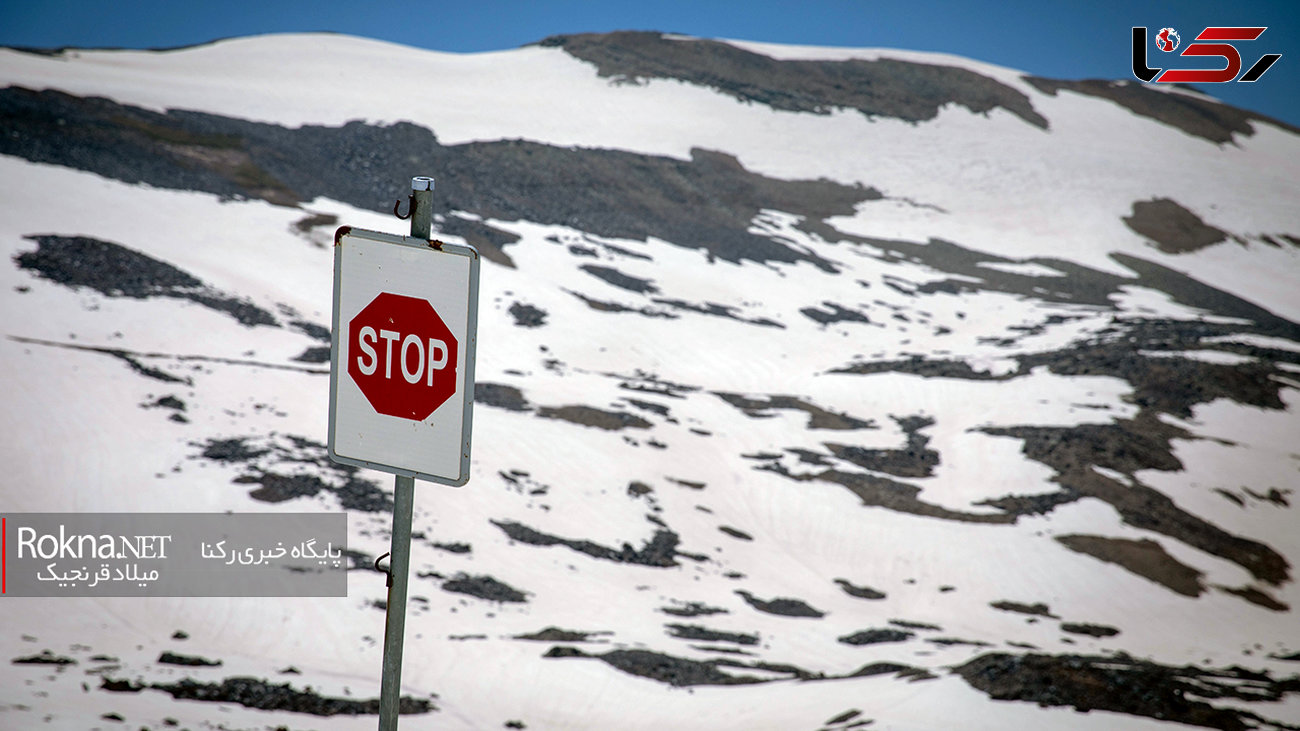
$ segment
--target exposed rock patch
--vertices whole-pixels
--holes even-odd
[[[802,410],[810,416],[807,426],[808,429],[842,430],[871,429],[876,427],[873,421],[855,418],[844,414],[832,412],[793,396],[777,395],[765,396],[756,398],[734,393],[713,392],[720,398],[753,418],[768,418],[776,415],[771,412],[777,410]]]
[[[926,638],[924,641],[929,643],[947,647],[950,646],[962,645],[976,647],[983,647],[990,646],[990,643],[982,641],[947,637],[941,637],[939,638]]]
[[[1183,466],[1174,456],[1168,440],[1176,436],[1186,436],[1181,430],[1154,418],[1146,417],[1133,420],[1120,420],[1104,425],[1081,425],[1073,427],[1020,427],[983,429],[986,433],[1013,436],[1024,440],[1023,452],[1030,458],[1045,464],[1057,471],[1054,481],[1079,494],[1098,498],[1112,505],[1130,525],[1158,532],[1239,564],[1261,579],[1276,585],[1290,576],[1289,564],[1277,551],[1257,541],[1233,535],[1204,519],[1183,510],[1169,497],[1130,476],[1141,469],[1178,470]],[[1171,581],[1169,588],[1194,597],[1205,587],[1193,591],[1186,577],[1173,579],[1174,574],[1162,571],[1147,577],[1164,576]],[[1124,483],[1093,470],[1093,465],[1129,475],[1129,481]]]
[[[148,687],[168,693],[178,700],[188,700],[237,704],[254,709],[287,711],[325,717],[339,715],[371,715],[379,713],[379,699],[360,700],[322,696],[310,690],[296,690],[287,683],[278,685],[259,679],[243,676],[226,678],[219,683],[204,683],[186,678],[171,684],[153,683]],[[402,696],[399,700],[399,714],[421,714],[437,710],[429,700]]]
[[[741,596],[750,606],[759,611],[770,614],[793,617],[820,618],[824,617],[825,613],[812,607],[804,601],[797,599],[780,597],[769,600],[763,600],[744,590],[737,590],[735,593]]]
[[[1041,603],[1028,604],[1006,600],[1000,600],[990,603],[990,606],[1001,611],[1013,612],[1033,616],[1038,616],[1050,618],[1059,618],[1052,614],[1047,604]]]
[[[459,183],[439,192],[433,203],[439,227],[472,243],[487,258],[512,265],[500,246],[518,236],[453,214],[466,211],[484,221],[528,221],[574,227],[599,237],[642,240],[653,237],[731,262],[809,263],[831,272],[833,265],[814,254],[748,230],[762,210],[787,211],[817,222],[831,216],[852,215],[857,204],[882,197],[877,190],[824,181],[783,181],[748,172],[731,155],[695,149],[689,161],[619,151],[561,147],[520,140],[441,145],[430,130],[405,122],[383,127],[354,121],[339,127],[305,125],[294,129],[203,113],[172,110],[166,115],[101,99],[11,87],[0,90],[0,113],[11,133],[0,138],[0,153],[93,172],[115,179],[170,189],[204,191],[231,198],[250,197],[291,204],[326,197],[370,210],[390,211],[396,192],[394,184],[413,169],[436,170]],[[586,193],[576,197],[554,180],[583,180]]]
[[[1202,572],[1183,564],[1172,557],[1156,542],[1148,539],[1134,540],[1086,535],[1064,535],[1055,537],[1061,544],[1074,551],[1087,554],[1106,562],[1116,564],[1138,575],[1160,584],[1173,591],[1185,596],[1198,597],[1205,591]]]
[[[679,536],[670,530],[661,528],[639,549],[633,548],[631,544],[625,543],[617,550],[586,540],[568,539],[546,534],[519,523],[508,521],[491,521],[511,539],[528,545],[541,546],[562,545],[579,552],[598,559],[656,567],[678,566],[676,559],[677,555],[686,555],[699,561],[702,557],[677,552]]]
[[[920,516],[975,523],[1009,524],[1015,522],[1017,516],[1004,514],[966,512],[953,510],[920,500],[921,488],[891,479],[871,474],[834,469],[825,469],[816,472],[796,473],[780,462],[781,455],[762,454],[751,456],[762,463],[755,469],[771,471],[799,482],[820,481],[841,485],[858,496],[864,506],[879,507]]]
[[[930,359],[917,355],[902,360],[868,361],[854,363],[831,370],[831,373],[863,375],[871,375],[881,373],[905,373],[928,378],[946,378],[981,381],[1007,380],[1011,375],[997,375],[973,369],[969,364],[961,360]]]
[[[486,382],[476,381],[474,389],[474,399],[476,403],[512,411],[532,411],[532,406],[527,400],[520,389],[509,385]]]
[[[1300,128],[1262,115],[1222,104],[1210,99],[1202,99],[1186,94],[1160,92],[1133,81],[1086,80],[1072,81],[1026,76],[1025,80],[1043,93],[1055,96],[1061,89],[1112,101],[1139,115],[1173,126],[1187,133],[1217,144],[1231,143],[1234,134],[1253,135],[1255,130],[1252,122],[1263,121],[1295,133],[1300,133]]]
[[[718,607],[714,607],[706,605],[700,602],[680,602],[679,606],[661,607],[658,611],[675,616],[684,617],[707,616],[717,614],[727,614],[728,610]]]
[[[866,324],[873,324],[868,316],[855,309],[845,307],[833,302],[826,301],[817,307],[806,307],[799,310],[801,314],[822,325],[827,325],[842,322],[852,322]]]
[[[677,687],[686,687],[704,685],[732,685],[764,682],[763,679],[751,676],[728,674],[719,669],[720,661],[696,661],[647,650],[616,650],[599,655],[589,655],[575,648],[554,647],[545,656],[549,658],[568,658],[575,657],[599,659],[623,672]]]
[[[67,657],[54,655],[51,651],[47,649],[36,655],[15,658],[11,660],[11,664],[23,665],[27,664],[38,665],[56,665],[60,666],[64,665],[77,664],[75,659]]]
[[[464,594],[494,602],[503,603],[523,603],[527,601],[527,594],[518,590],[490,576],[483,575],[473,576],[462,573],[443,583],[441,588],[448,592]]]
[[[996,508],[1010,515],[1019,516],[1030,516],[1048,514],[1061,505],[1079,500],[1083,496],[1073,489],[1065,489],[1054,492],[1032,495],[1008,495],[998,498],[982,500],[975,504],[980,505],[985,505]]]
[[[1073,623],[1065,622],[1060,625],[1061,630],[1068,633],[1085,635],[1097,638],[1111,637],[1120,634],[1120,630],[1109,626],[1084,623]]]
[[[35,251],[18,254],[14,260],[20,268],[30,270],[45,279],[70,287],[87,287],[105,296],[141,299],[152,297],[165,297],[188,300],[230,316],[245,326],[265,325],[276,326],[277,322],[270,313],[246,300],[219,292],[204,284],[201,280],[169,264],[115,243],[84,236],[32,235],[24,238],[37,242],[38,247]]]
[[[655,303],[666,306],[672,309],[728,319],[747,324],[782,329],[786,326],[774,320],[765,317],[749,318],[742,316],[738,307],[709,302],[697,303],[673,298],[657,297],[650,300]]]
[[[838,638],[839,642],[851,645],[863,645],[905,641],[914,637],[915,633],[906,631],[890,629],[870,629],[849,634]]]
[[[588,264],[579,267],[584,271],[615,287],[639,294],[649,294],[659,292],[659,288],[650,280],[630,276],[614,268],[600,265]]]
[[[752,541],[753,537],[749,534],[738,529],[724,525],[718,527],[720,531],[736,539],[747,541]]]
[[[634,307],[615,302],[599,300],[575,291],[564,290],[579,299],[591,309],[599,312],[616,314],[623,313],[632,313],[651,318],[664,319],[679,319],[679,315],[666,311],[648,306]]]
[[[0,144],[0,152],[19,155],[33,161],[51,163],[91,171],[130,183],[146,183],[160,188],[208,191],[227,198],[244,197],[262,198],[280,205],[292,205],[303,198],[264,168],[240,136],[232,130],[178,125],[171,116],[120,105],[100,97],[82,98],[51,90],[37,92],[15,86],[0,91],[0,112],[11,132]]]
[[[895,674],[897,678],[913,681],[934,679],[936,676],[924,669],[892,662],[878,662],[866,665],[845,677],[869,677],[887,674]]]
[[[514,319],[516,326],[528,328],[536,328],[544,325],[548,314],[545,310],[532,305],[519,302],[515,302],[510,307],[508,311]]]
[[[995,653],[981,656],[953,670],[968,683],[994,699],[1035,702],[1042,706],[1069,706],[1080,712],[1102,710],[1227,731],[1244,731],[1264,722],[1279,728],[1293,728],[1232,705],[1214,706],[1210,701],[1276,702],[1288,694],[1300,692],[1300,676],[1276,680],[1267,674],[1236,667],[1220,670],[1188,667],[1176,668],[1125,656],[1017,655]]]
[[[293,230],[300,234],[309,234],[314,229],[320,227],[329,227],[336,226],[339,222],[338,216],[334,214],[322,213],[310,214],[296,221],[292,225]]]
[[[928,417],[912,416],[908,417],[893,417],[907,436],[906,446],[900,449],[871,449],[827,443],[827,447],[835,457],[863,468],[896,476],[917,478],[932,476],[934,467],[940,463],[939,453],[928,448],[929,438],[918,431],[934,424],[934,420]]]
[[[516,268],[515,262],[504,250],[505,246],[519,241],[521,237],[511,232],[477,221],[454,215],[439,217],[437,226],[443,233],[453,236],[459,236],[476,249],[485,259],[508,268]]]
[[[185,402],[173,394],[169,394],[161,397],[154,401],[142,405],[142,407],[147,409],[160,408],[169,410],[173,412],[170,417],[171,421],[176,421],[180,423],[188,423],[188,419],[183,415],[187,410],[187,406]]]
[[[541,46],[560,47],[570,54],[595,65],[600,76],[628,84],[654,78],[675,79],[706,86],[746,102],[756,102],[781,110],[828,114],[835,108],[855,109],[870,117],[893,117],[914,123],[934,119],[945,104],[956,104],[982,115],[999,107],[1044,130],[1048,122],[1034,110],[1026,95],[993,79],[965,69],[889,59],[832,61],[779,60],[718,41],[699,39],[674,39],[656,32],[617,32],[613,33],[556,36],[540,41]]]
[[[584,405],[568,405],[557,407],[542,407],[537,410],[537,416],[550,419],[557,419],[610,431],[615,431],[627,428],[647,429],[653,426],[650,422],[634,414],[618,411],[608,411]]]
[[[392,510],[392,498],[375,483],[358,476],[359,468],[337,463],[329,459],[326,445],[307,438],[291,435],[273,435],[255,439],[246,437],[214,438],[191,445],[200,449],[199,458],[225,464],[241,465],[241,473],[232,481],[237,484],[259,485],[248,494],[256,500],[273,503],[314,496],[323,492],[333,495],[344,509],[368,512],[386,512]]]
[[[330,328],[322,325],[305,320],[300,319],[288,321],[289,326],[294,329],[313,339],[323,343],[330,343],[332,334]]]
[[[1126,225],[1135,232],[1153,241],[1162,252],[1172,254],[1189,253],[1227,240],[1228,233],[1204,223],[1197,215],[1170,199],[1158,198],[1150,200],[1134,202],[1131,215],[1122,218]]]
[[[112,679],[102,676],[101,681],[100,689],[109,692],[114,692],[137,693],[144,689],[144,684],[134,682],[124,679]]]
[[[212,660],[198,656],[185,655],[164,650],[156,661],[161,664],[167,664],[192,667],[214,667],[223,665],[222,660]]]
[[[560,642],[586,642],[596,635],[609,634],[605,632],[586,632],[567,630],[552,626],[536,632],[528,634],[515,635],[514,639],[533,641]]]
[[[846,594],[859,598],[871,600],[876,600],[885,599],[887,595],[883,592],[877,590],[867,586],[859,586],[854,584],[843,578],[838,578],[834,580]]]
[[[908,620],[894,619],[890,619],[889,623],[896,626],[908,629],[932,631],[938,631],[942,629],[939,625],[923,622]]]
[[[1300,324],[1277,315],[1265,308],[1238,296],[1194,279],[1175,270],[1152,261],[1119,253],[1111,253],[1110,258],[1138,274],[1138,281],[1132,283],[1158,290],[1167,294],[1175,301],[1186,306],[1205,310],[1220,316],[1244,319],[1253,322],[1253,326],[1177,322],[1172,327],[1166,322],[1165,334],[1177,327],[1204,332],[1218,329],[1221,334],[1251,332],[1300,342]],[[1135,326],[1140,327],[1148,323],[1138,322]],[[1138,338],[1147,333],[1139,330]],[[1158,325],[1161,321],[1150,321]]]
[[[303,352],[291,359],[296,362],[315,364],[329,363],[331,356],[331,347],[308,347]]]
[[[731,632],[710,629],[699,625],[667,624],[666,626],[671,636],[680,639],[703,641],[728,642],[745,646],[753,646],[759,643],[759,634],[751,634]]]
[[[1239,597],[1258,606],[1277,612],[1286,612],[1290,610],[1290,605],[1280,601],[1267,593],[1255,587],[1250,586],[1242,587],[1215,586],[1228,593]]]

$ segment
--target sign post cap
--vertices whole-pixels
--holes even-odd
[[[412,191],[432,191],[435,187],[435,179],[431,177],[418,176],[412,178],[411,185]]]

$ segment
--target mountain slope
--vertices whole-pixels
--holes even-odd
[[[419,486],[403,688],[446,727],[612,728],[937,728],[1155,728],[1177,723],[1227,729],[1300,725],[1294,523],[1300,371],[1300,218],[1294,206],[1300,147],[1297,130],[1188,93],[1121,84],[1056,82],[953,57],[876,50],[806,49],[640,34],[556,37],[517,51],[456,57],[341,36],[266,36],[168,52],[0,52],[6,313],[17,313],[3,335],[8,511],[348,510],[353,565],[348,599],[13,600],[0,642],[11,657],[49,660],[9,665],[3,711],[14,723],[83,728],[108,712],[145,726],[219,719],[231,728],[373,726],[373,717],[299,715],[321,707],[303,693],[267,710],[247,710],[239,699],[285,697],[261,685],[239,692],[241,675],[338,699],[377,696],[384,582],[366,569],[387,547],[389,478],[330,464],[324,452],[333,228],[343,224],[403,233],[389,211],[411,174],[437,176],[435,235],[484,252],[473,478],[463,490]],[[166,649],[222,659],[223,666],[177,669],[155,659]],[[194,701],[179,677],[206,684],[219,706]],[[59,673],[42,672],[57,656],[77,661]]]

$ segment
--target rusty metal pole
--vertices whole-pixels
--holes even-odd
[[[390,557],[379,714],[379,731],[396,731],[398,723],[401,673],[409,572],[414,492],[414,477],[396,475],[394,486],[394,510],[390,549]],[[412,190],[409,214],[411,222],[411,236],[427,240],[431,238],[433,177],[414,177],[411,182]]]

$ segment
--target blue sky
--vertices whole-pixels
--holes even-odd
[[[1147,26],[1153,34],[1163,26],[1178,28],[1185,46],[1204,26],[1269,26],[1258,41],[1239,43],[1244,70],[1265,52],[1284,55],[1258,82],[1202,85],[1201,89],[1230,103],[1300,126],[1300,0],[1279,0],[1230,3],[1206,0],[1111,2],[1064,2],[1013,0],[994,3],[885,0],[829,0],[724,2],[711,0],[498,0],[377,0],[369,2],[337,2],[330,0],[226,0],[222,2],[171,0],[5,0],[0,5],[0,46],[157,48],[194,44],[219,38],[275,32],[334,31],[445,51],[468,52],[514,48],[555,34],[633,29],[798,44],[859,47],[887,47],[952,53],[1057,78],[1131,78],[1130,27]],[[1151,47],[1149,65],[1196,67],[1193,61],[1159,53]]]

